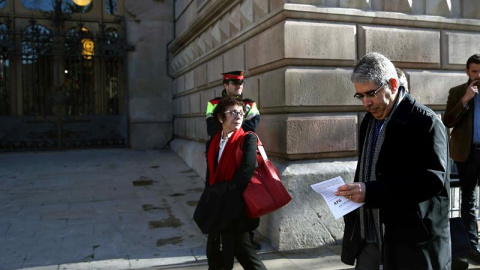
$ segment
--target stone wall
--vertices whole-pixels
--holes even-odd
[[[281,210],[262,218],[260,230],[277,249],[305,248],[342,242],[342,220],[334,220],[320,197],[311,190],[310,184],[340,175],[347,181],[352,181],[356,164],[357,132],[363,113],[362,104],[353,98],[354,89],[349,77],[354,65],[366,52],[377,51],[384,54],[406,72],[412,95],[441,114],[446,102],[449,88],[466,81],[465,62],[470,55],[480,52],[480,5],[474,0],[427,0],[420,1],[398,0],[234,0],[176,0],[175,5],[175,40],[169,45],[171,73],[174,77],[174,140],[170,145],[200,176],[205,174],[204,142],[207,138],[204,114],[208,100],[221,94],[221,72],[245,68],[247,73],[244,95],[257,101],[261,112],[261,120],[257,131],[263,142],[269,155],[279,167],[286,185],[294,197],[292,202]]]
[[[174,38],[173,11],[173,1],[147,1],[125,0],[125,10],[127,43],[134,48],[128,55],[128,69],[127,74],[130,135],[130,146],[135,149],[141,149],[164,148],[171,139],[173,132],[173,114],[172,97],[173,79],[169,76],[167,63],[168,57],[167,45]]]

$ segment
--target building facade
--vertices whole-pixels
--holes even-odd
[[[170,145],[200,176],[205,174],[204,142],[207,138],[205,116],[207,101],[222,92],[221,72],[246,69],[244,96],[257,100],[261,114],[258,132],[270,157],[280,169],[285,183],[292,195],[293,201],[282,209],[261,219],[259,230],[270,240],[273,246],[280,250],[313,247],[341,242],[343,235],[343,220],[334,220],[321,197],[310,188],[311,184],[338,176],[352,182],[356,163],[358,126],[364,114],[362,104],[353,98],[354,89],[349,77],[356,62],[367,52],[376,51],[383,53],[406,73],[411,93],[415,98],[441,114],[445,107],[449,88],[466,81],[465,64],[468,57],[480,51],[480,2],[473,0],[231,0],[175,0],[175,37],[168,48],[171,55],[170,72],[174,78],[174,139]]]
[[[369,51],[382,52],[406,73],[411,93],[415,98],[441,114],[445,107],[449,88],[466,81],[465,62],[470,55],[480,52],[480,3],[475,0],[165,0],[0,0],[0,151],[43,150],[80,148],[126,147],[137,149],[171,148],[202,177],[205,173],[205,143],[207,139],[205,116],[207,102],[222,92],[222,72],[242,69],[246,71],[244,96],[256,100],[261,114],[258,132],[270,157],[278,167],[294,201],[279,211],[262,218],[259,230],[278,249],[284,250],[333,244],[342,241],[343,222],[333,218],[322,199],[310,188],[311,184],[338,176],[352,182],[356,163],[358,127],[364,113],[361,104],[353,96],[354,90],[349,78],[356,61]]]
[[[0,151],[10,151],[129,147],[140,149],[164,148],[172,137],[173,116],[172,91],[173,81],[167,71],[167,45],[173,38],[173,1],[75,0],[0,0]]]

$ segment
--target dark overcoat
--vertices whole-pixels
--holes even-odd
[[[210,186],[208,180],[211,172],[207,169],[205,187],[194,214],[194,219],[201,230],[205,233],[241,233],[255,230],[259,224],[259,218],[251,219],[246,217],[242,194],[248,185],[253,175],[256,163],[257,136],[248,132],[245,136],[242,147],[243,154],[240,166],[235,172],[232,179],[225,179],[226,181],[218,182]],[[231,160],[228,165],[235,166],[235,160]],[[206,144],[210,147],[210,141]],[[215,161],[215,167],[217,166]]]
[[[382,252],[384,270],[401,269],[418,269],[431,270],[450,269],[451,259],[451,250],[449,228],[449,184],[447,170],[448,151],[446,130],[440,119],[432,110],[416,102],[414,98],[407,93],[403,100],[398,104],[385,128],[385,138],[380,151],[376,165],[376,181],[366,182],[366,194],[364,207],[379,209],[383,233],[383,247]],[[353,265],[359,253],[362,243],[360,232],[360,219],[358,209],[344,216],[345,226],[341,258],[344,263]],[[360,127],[359,146],[359,156],[361,156],[368,125],[373,116],[367,113]],[[359,163],[354,181],[359,181]]]
[[[449,144],[450,148],[450,155],[452,159],[458,162],[464,162],[468,159],[470,152],[472,142],[474,113],[474,101],[473,99],[468,103],[469,107],[465,108],[461,100],[470,82],[471,81],[455,87],[449,90],[449,95],[443,121],[446,126],[453,129],[450,135],[450,140]]]

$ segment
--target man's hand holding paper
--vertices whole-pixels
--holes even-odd
[[[320,182],[315,184],[311,185],[312,189],[314,190],[322,196],[333,214],[335,219],[337,219],[352,211],[356,209],[364,204],[364,202],[358,203],[350,199],[350,193],[353,199],[357,199],[364,198],[364,193],[360,192],[360,191],[365,189],[363,185],[363,189],[361,185],[357,187],[351,185],[355,184],[345,184],[342,178],[339,175],[338,177]],[[347,195],[339,195],[337,194],[349,194]],[[342,189],[340,192],[340,186]]]
[[[345,184],[343,185],[338,187],[338,191],[334,194],[337,196],[343,196],[355,202],[360,203],[364,203],[365,199],[365,184],[361,182],[357,182],[353,183]]]

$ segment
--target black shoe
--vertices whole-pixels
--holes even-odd
[[[252,240],[252,245],[255,250],[260,250],[261,249],[261,245],[259,243]]]
[[[473,248],[468,256],[468,262],[474,265],[480,265],[480,252],[477,248]]]

